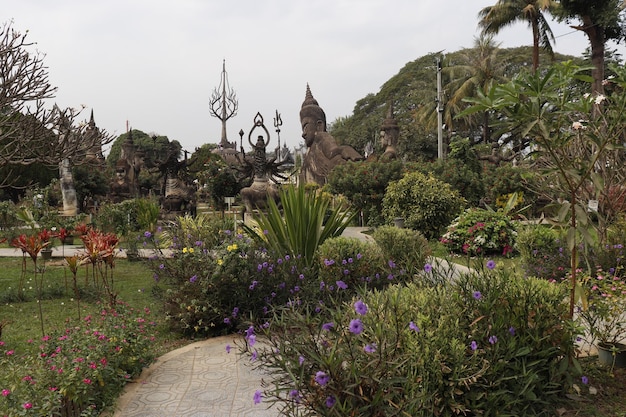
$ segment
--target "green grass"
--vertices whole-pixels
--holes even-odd
[[[27,269],[24,284],[24,302],[17,298],[18,283],[22,272],[22,258],[0,258],[0,324],[3,324],[0,339],[17,350],[27,350],[33,346],[28,340],[37,341],[42,336],[32,260],[26,258]],[[118,299],[138,309],[149,308],[152,312],[152,317],[157,324],[159,353],[163,353],[175,346],[186,343],[177,335],[169,332],[157,301],[151,294],[154,281],[150,270],[141,262],[130,262],[124,259],[117,259],[113,271],[114,291],[118,293]],[[64,329],[78,319],[79,307],[73,289],[73,276],[62,259],[56,258],[46,264],[46,269],[44,273],[42,305],[44,320],[44,328],[47,333],[55,329]],[[77,281],[81,293],[80,312],[81,319],[90,314],[98,314],[101,308],[100,294],[93,289],[91,275],[84,266],[77,272]],[[85,285],[87,279],[91,284]]]

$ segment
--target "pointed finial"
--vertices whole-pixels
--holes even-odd
[[[317,101],[313,96],[311,92],[309,84],[307,82],[306,90],[305,99],[302,105],[302,107],[308,106],[309,105],[313,105],[317,106],[319,105]]]

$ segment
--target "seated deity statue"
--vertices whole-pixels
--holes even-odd
[[[327,182],[327,178],[331,170],[337,165],[350,161],[356,161],[364,159],[355,149],[350,146],[344,145],[338,145],[336,141],[331,134],[326,131],[326,117],[324,112],[312,95],[309,86],[307,85],[306,95],[300,111],[300,116],[304,140],[307,147],[307,151],[303,159],[300,177],[301,183],[315,183],[322,185]]]

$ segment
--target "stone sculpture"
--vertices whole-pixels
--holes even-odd
[[[393,103],[390,102],[387,115],[383,122],[381,130],[381,143],[385,148],[381,157],[381,159],[396,159],[397,155],[396,146],[398,141],[400,130],[396,120],[393,114]]]
[[[300,111],[300,118],[303,132],[302,135],[308,148],[303,160],[300,176],[301,183],[316,183],[320,185],[325,184],[330,171],[336,166],[345,162],[362,160],[364,158],[353,148],[346,145],[338,145],[336,141],[331,134],[326,131],[326,118],[325,113],[311,93],[309,85],[307,83],[306,95]]]

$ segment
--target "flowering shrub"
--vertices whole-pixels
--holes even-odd
[[[580,280],[586,296],[586,305],[580,305],[578,317],[590,338],[589,342],[615,343],[622,342],[626,339],[626,283],[625,278],[619,276],[622,267],[618,267],[605,271],[599,268],[592,274],[581,275]]]
[[[552,279],[558,280],[564,277],[570,269],[570,253],[564,240],[562,240],[558,231],[554,229],[541,225],[529,225],[521,228],[517,237],[517,247],[520,253],[521,266],[526,276],[531,276],[539,278]]]
[[[473,255],[501,254],[506,256],[512,254],[515,249],[517,232],[511,219],[503,213],[476,208],[466,210],[452,223],[440,240],[452,252]]]
[[[0,413],[7,413],[11,416],[23,415],[42,416],[60,415],[64,407],[73,407],[82,410],[82,415],[97,415],[104,405],[110,404],[116,399],[125,383],[138,373],[153,360],[151,327],[155,324],[149,321],[150,310],[139,311],[119,302],[114,309],[102,309],[99,314],[89,316],[64,330],[43,336],[40,343],[32,342],[32,351],[19,353],[0,341],[0,366],[3,371],[0,375]]]
[[[255,364],[271,372],[266,391],[257,393],[257,401],[277,402],[283,415],[343,416],[348,415],[400,415],[423,416],[464,414],[469,415],[537,415],[544,412],[549,401],[557,398],[567,387],[566,380],[573,371],[569,361],[573,354],[573,333],[563,322],[567,311],[562,288],[541,280],[517,278],[495,270],[491,266],[483,274],[462,276],[452,286],[424,288],[413,284],[389,287],[384,291],[360,293],[351,302],[339,303],[328,302],[316,312],[292,307],[277,311],[269,326],[248,329],[245,349],[251,354]],[[256,333],[265,337],[263,347],[251,342],[256,342]]]

